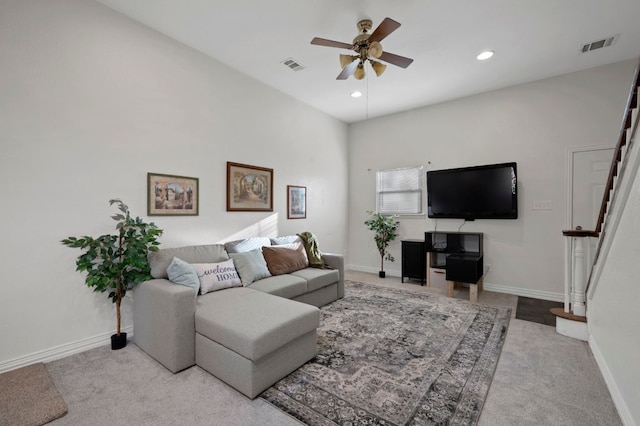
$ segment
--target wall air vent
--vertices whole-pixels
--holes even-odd
[[[619,38],[619,34],[612,36],[599,40],[584,44],[579,51],[582,53],[584,53],[613,45],[617,40]]]
[[[295,71],[299,71],[304,69],[305,67],[302,65],[297,61],[292,58],[288,58],[280,62],[291,69]]]

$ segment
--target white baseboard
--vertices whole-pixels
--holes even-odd
[[[484,290],[501,293],[512,294],[519,296],[527,297],[544,300],[560,302],[563,302],[564,298],[564,294],[532,289],[528,289],[488,283],[485,281],[483,285]]]
[[[616,383],[600,350],[592,335],[589,335],[589,345],[606,384],[615,406],[622,421],[625,426],[638,426],[622,396],[622,394]]]
[[[538,290],[507,286],[503,285],[493,284],[484,281],[483,286],[484,290],[500,293],[511,294],[526,297],[551,301],[562,302],[564,301],[564,294]],[[356,265],[345,265],[345,269],[355,271],[377,274],[379,269]],[[401,270],[386,270],[387,276],[400,277],[401,275]]]
[[[345,270],[349,270],[374,274],[378,274],[380,268],[375,268],[356,265],[345,265]],[[385,268],[386,275],[401,278],[401,270],[398,270]]]
[[[110,336],[114,333],[107,333],[69,343],[33,353],[28,355],[16,358],[0,363],[0,373],[12,370],[39,362],[49,362],[104,345],[110,344]],[[128,340],[133,336],[133,325],[121,328],[121,332],[126,332]]]

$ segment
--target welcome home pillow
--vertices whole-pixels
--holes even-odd
[[[196,290],[196,295],[200,288],[200,282],[197,274],[192,265],[174,256],[167,270],[167,274],[170,281],[176,284],[187,286]]]
[[[247,286],[260,279],[269,277],[271,276],[261,250],[262,249],[258,248],[247,252],[237,253],[229,253],[229,255],[233,260],[241,279],[243,286]]]
[[[242,286],[242,283],[235,268],[233,260],[230,259],[226,261],[218,263],[197,263],[192,265],[196,272],[200,282],[200,294],[205,294],[209,292],[217,291],[226,288]]]
[[[273,275],[285,274],[306,268],[308,265],[308,260],[303,246],[300,246],[296,248],[291,247],[279,246],[263,247],[263,255],[270,273]]]

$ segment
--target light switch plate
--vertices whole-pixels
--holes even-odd
[[[541,201],[533,201],[532,206],[532,210],[552,210],[552,202],[549,200],[543,200]]]

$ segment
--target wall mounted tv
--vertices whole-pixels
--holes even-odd
[[[515,162],[431,171],[427,171],[428,211],[428,218],[460,218],[468,220],[481,219],[517,219],[518,214],[517,203],[517,168]]]

